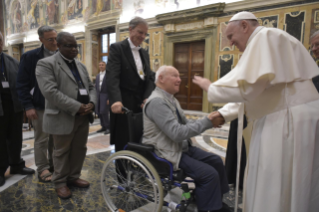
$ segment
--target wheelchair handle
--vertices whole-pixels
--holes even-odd
[[[126,113],[126,114],[131,112],[129,109],[123,106],[122,109],[122,111]]]

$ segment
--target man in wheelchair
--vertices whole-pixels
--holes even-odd
[[[195,192],[196,202],[199,212],[216,211],[228,211],[222,201],[223,194],[227,193],[229,190],[228,184],[223,163],[219,156],[202,150],[192,145],[191,137],[195,136],[212,127],[219,127],[224,121],[215,118],[215,112],[200,120],[192,121],[187,120],[179,103],[174,94],[178,93],[181,81],[179,71],[171,66],[162,66],[156,73],[156,78],[155,82],[157,86],[148,99],[144,107],[144,112],[143,116],[144,126],[143,143],[155,146],[155,153],[159,156],[169,161],[173,164],[174,170],[182,169],[186,175],[190,177],[194,180],[196,187]]]

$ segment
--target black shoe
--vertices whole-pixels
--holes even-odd
[[[98,133],[103,132],[107,129],[104,128],[102,128],[96,131]]]
[[[36,171],[30,168],[25,167],[21,168],[15,168],[11,167],[10,170],[10,174],[19,174],[23,175],[34,174],[35,172]]]
[[[0,176],[0,187],[4,185],[5,183],[5,177],[1,175]]]
[[[108,129],[107,130],[106,129],[104,133],[105,135],[110,133],[109,129]]]

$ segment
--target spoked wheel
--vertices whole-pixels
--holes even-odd
[[[143,156],[131,151],[121,151],[114,154],[107,159],[102,170],[101,183],[102,192],[105,200],[108,206],[112,212],[146,211],[153,212],[160,212],[163,204],[163,190],[161,180],[155,169]]]

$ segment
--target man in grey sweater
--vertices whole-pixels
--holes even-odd
[[[190,177],[194,179],[196,187],[195,194],[197,197],[197,205],[199,212],[210,211],[227,211],[222,203],[222,195],[229,191],[228,184],[223,163],[220,157],[202,150],[193,146],[190,138],[197,135],[210,128],[214,127],[218,127],[223,124],[223,120],[216,118],[216,113],[213,112],[203,119],[194,121],[188,121],[185,116],[178,101],[173,95],[178,93],[181,81],[178,70],[171,66],[162,66],[156,73],[156,88],[148,99],[144,107],[144,128],[143,143],[154,145],[156,154],[160,157],[164,158],[173,164],[174,170],[181,169]]]

